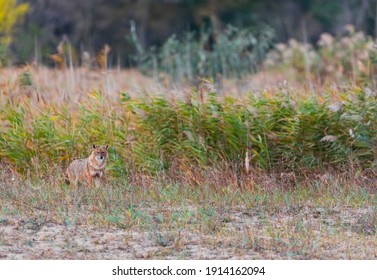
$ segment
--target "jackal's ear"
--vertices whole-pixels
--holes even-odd
[[[108,149],[108,145],[106,145],[104,146],[106,150]]]
[[[91,146],[95,149],[96,149],[96,145]]]

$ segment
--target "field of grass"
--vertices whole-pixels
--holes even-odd
[[[290,190],[279,189],[279,183],[271,189],[257,188],[251,191],[244,191],[231,186],[195,186],[154,180],[150,183],[146,179],[137,184],[116,180],[102,188],[71,189],[50,178],[45,181],[7,182],[1,184],[1,239],[0,258],[76,258],[90,259],[107,258],[170,258],[185,259],[189,258],[211,259],[216,258],[257,259],[376,259],[376,198],[366,190],[331,177],[313,182],[313,185],[302,185]]]
[[[84,258],[88,259],[115,258],[149,258],[210,259],[214,258],[313,259],[377,259],[377,169],[377,96],[373,87],[356,83],[308,86],[281,74],[261,73],[238,81],[224,81],[221,89],[209,80],[201,80],[196,87],[178,86],[144,77],[136,71],[110,70],[104,72],[81,69],[59,70],[29,67],[24,69],[0,69],[0,258]],[[106,180],[99,188],[71,188],[65,183],[64,170],[73,158],[87,157],[93,144],[110,144]]]

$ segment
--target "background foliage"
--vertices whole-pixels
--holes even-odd
[[[30,7],[27,17],[14,41],[12,48],[15,62],[22,62],[34,59],[41,60],[45,62],[49,61],[47,55],[54,52],[59,42],[65,37],[79,53],[84,51],[94,54],[106,43],[112,47],[109,63],[115,65],[119,62],[124,66],[129,66],[132,61],[129,54],[138,54],[133,45],[128,39],[131,35],[131,25],[133,21],[136,26],[136,32],[142,48],[148,49],[152,46],[162,46],[173,33],[179,41],[185,40],[186,34],[193,32],[199,37],[202,31],[212,30],[207,43],[211,45],[221,39],[220,35],[225,30],[229,24],[241,29],[250,28],[258,29],[267,25],[276,32],[276,41],[286,41],[291,38],[312,43],[317,41],[320,34],[326,31],[338,36],[342,31],[345,24],[351,24],[368,35],[376,35],[376,0],[335,0],[331,1],[319,0],[220,0],[140,0],[136,1],[128,0],[93,0],[71,1],[49,0],[24,0]]]
[[[16,0],[2,0],[0,3],[0,66],[4,65],[5,61],[5,53],[7,48],[12,41],[12,32],[14,28],[16,23],[25,15],[29,8],[28,4],[23,4],[17,5]]]

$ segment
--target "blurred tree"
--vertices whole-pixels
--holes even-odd
[[[15,0],[1,0],[0,3],[0,43],[3,47],[7,47],[11,43],[12,39],[12,31],[17,21],[21,20],[28,10],[28,4],[17,4]]]
[[[321,33],[326,31],[337,35],[342,31],[345,24],[354,24],[357,30],[362,30],[369,34],[377,34],[377,0],[244,0],[87,0],[73,1],[51,0],[21,0],[30,4],[31,10],[27,15],[23,30],[23,34],[14,40],[13,49],[20,61],[31,59],[38,48],[45,59],[48,53],[52,53],[64,35],[68,38],[73,47],[81,52],[87,51],[92,54],[98,53],[105,43],[110,45],[112,50],[109,56],[109,64],[120,59],[123,65],[128,65],[125,61],[129,53],[135,51],[127,39],[130,35],[131,21],[135,23],[137,36],[143,49],[148,49],[152,46],[161,46],[174,33],[180,39],[186,32],[213,29],[208,46],[209,50],[218,35],[229,24],[239,27],[251,27],[258,29],[262,26],[268,25],[276,30],[277,40],[282,41],[293,38],[315,42]],[[0,6],[8,2],[15,3],[15,0],[0,0]]]

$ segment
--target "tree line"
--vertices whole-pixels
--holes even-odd
[[[218,34],[222,32],[230,24],[239,28],[250,27],[257,29],[267,25],[276,31],[275,41],[283,41],[293,38],[315,42],[320,34],[325,31],[336,35],[341,32],[344,25],[353,24],[357,29],[374,36],[377,32],[376,12],[377,8],[377,0],[266,0],[88,0],[72,1],[50,0],[2,0],[2,3],[13,2],[20,4],[27,4],[29,8],[23,19],[12,34],[13,38],[10,48],[14,62],[19,63],[32,60],[38,52],[41,59],[48,61],[48,54],[56,52],[56,48],[65,37],[77,52],[97,53],[106,44],[110,45],[112,50],[111,55],[113,60],[120,59],[123,65],[127,65],[127,57],[137,51],[131,39],[131,28],[134,23],[140,47],[144,49],[162,45],[173,33],[180,37],[189,32],[198,32],[211,29],[213,34],[209,39],[209,45],[216,39]],[[0,26],[0,38],[6,37]],[[4,26],[1,17],[0,10],[0,25]]]

